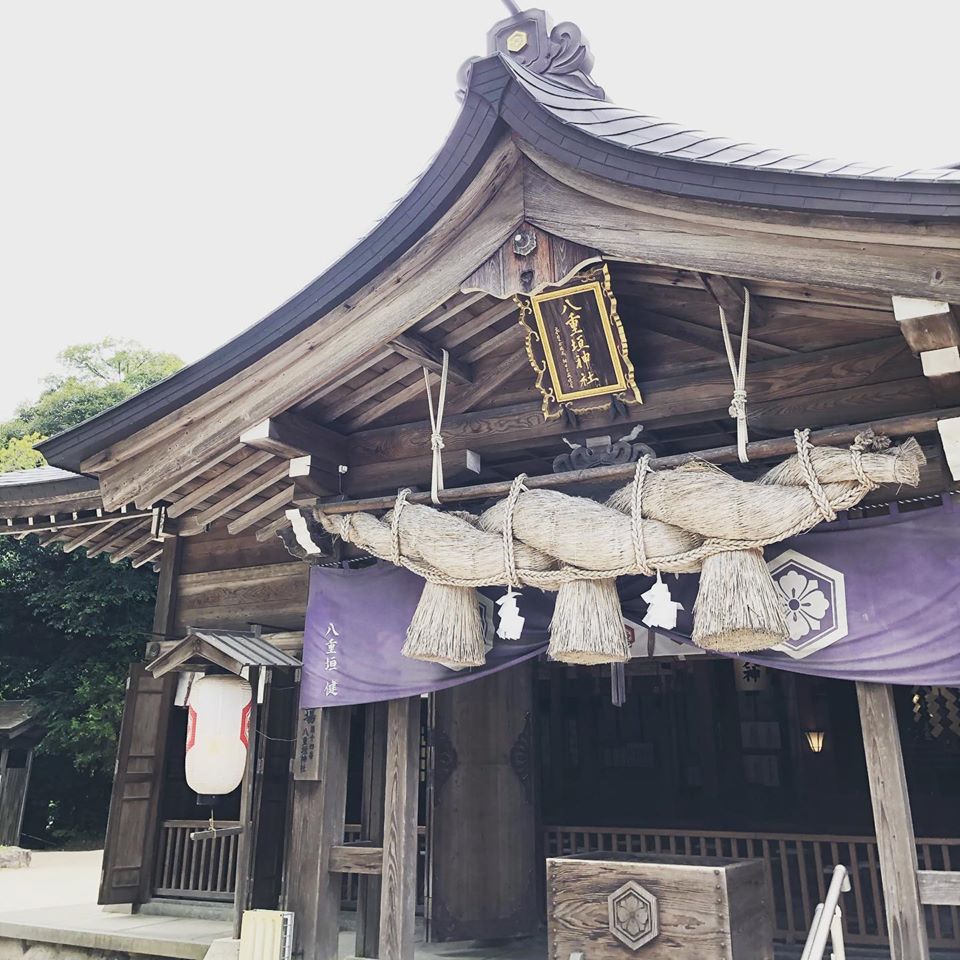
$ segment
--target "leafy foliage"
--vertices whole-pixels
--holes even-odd
[[[46,731],[35,760],[24,834],[54,844],[102,836],[105,824],[128,665],[141,656],[151,626],[156,577],[146,568],[133,569],[128,563],[111,564],[106,556],[88,558],[82,549],[67,555],[54,546],[42,548],[33,537],[20,541],[0,537],[0,699],[34,698],[39,704]],[[169,374],[181,364],[178,358],[122,341],[107,340],[68,348],[60,357],[65,373],[49,379],[47,388],[36,402],[20,406],[16,419],[0,427],[0,470],[22,469],[42,464],[42,457],[30,448],[38,440],[71,427]]]
[[[21,437],[11,437],[4,443],[0,445],[0,472],[17,471],[42,466],[45,462],[43,456],[32,447],[44,437],[38,433],[31,433]]]
[[[122,401],[171,374],[182,366],[182,361],[174,354],[151,351],[134,342],[107,338],[101,341],[69,347],[58,356],[63,372],[47,377],[46,388],[36,402],[20,404],[14,419],[0,426],[0,442],[35,434],[47,437],[72,427]]]

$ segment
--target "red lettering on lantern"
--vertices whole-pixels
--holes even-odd
[[[245,748],[249,749],[249,733],[250,719],[252,704],[252,700],[242,708],[240,727],[240,738]]]

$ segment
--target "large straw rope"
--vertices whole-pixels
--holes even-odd
[[[457,515],[406,502],[407,491],[400,491],[394,509],[381,520],[368,513],[327,516],[318,508],[317,517],[327,530],[381,558],[403,566],[431,583],[467,587],[498,585],[518,587],[524,584],[551,590],[575,580],[606,580],[624,575],[697,571],[705,559],[727,551],[752,550],[798,535],[852,507],[883,481],[916,485],[923,453],[914,439],[894,449],[885,438],[860,435],[849,449],[811,447],[808,431],[795,431],[797,454],[753,484],[740,483],[717,468],[696,464],[693,470],[651,471],[647,458],[638,463],[632,483],[612,497],[608,505],[547,490],[525,490],[523,474],[515,480],[508,497],[485,512],[475,525]],[[562,554],[583,553],[599,556],[612,545],[589,539],[564,545],[554,527],[564,521],[569,537],[590,537],[591,530],[614,521],[620,531],[624,512],[630,516],[630,549],[619,562],[614,556],[610,565],[581,566],[562,559]],[[697,498],[672,496],[670,487],[679,481],[697,488],[715,488],[721,493],[714,506],[720,522],[710,516],[711,505],[699,493]],[[653,541],[684,545],[670,553],[649,553]],[[742,536],[716,536],[708,533],[719,525],[735,526]],[[668,513],[685,515],[684,524],[665,523]],[[743,499],[727,517],[722,510],[738,497]],[[754,509],[751,499],[768,501],[766,511]],[[452,575],[450,568],[470,569],[470,575]],[[770,494],[783,500],[769,504]],[[543,510],[538,522],[533,507]],[[573,515],[559,518],[567,508]],[[516,530],[522,518],[525,529]]]

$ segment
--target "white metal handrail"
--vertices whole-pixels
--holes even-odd
[[[834,867],[831,882],[824,901],[817,906],[808,936],[801,955],[801,960],[823,960],[825,950],[829,939],[832,960],[845,960],[842,915],[839,905],[841,894],[852,890],[847,868],[841,864]]]

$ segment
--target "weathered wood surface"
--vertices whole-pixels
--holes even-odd
[[[378,875],[382,874],[384,852],[383,847],[361,841],[332,847],[330,853],[330,871],[338,873],[349,873],[369,875]]]
[[[919,870],[917,876],[921,903],[928,905],[960,905],[960,872],[945,870]]]
[[[899,335],[879,340],[868,346],[860,344],[751,363],[747,378],[750,410],[763,401],[777,401],[855,386],[899,380],[920,375],[920,365]],[[638,384],[646,402],[630,407],[627,418],[619,420],[605,411],[581,417],[581,430],[642,422],[649,426],[685,415],[726,416],[732,389],[729,371],[719,367],[711,372],[699,371],[663,380],[642,381]],[[445,452],[467,448],[481,451],[488,447],[554,439],[555,444],[571,427],[561,418],[544,422],[539,401],[445,418],[443,428]],[[430,429],[427,420],[395,427],[365,430],[351,438],[351,463],[355,475],[365,465],[430,454]]]
[[[528,221],[545,230],[575,242],[596,245],[609,258],[739,277],[749,280],[780,280],[797,283],[820,284],[924,298],[960,300],[960,236],[944,237],[943,246],[937,248],[928,234],[924,246],[919,246],[920,234],[913,233],[914,244],[896,245],[896,236],[907,238],[908,231],[888,226],[885,232],[866,233],[858,228],[822,227],[816,236],[784,233],[783,224],[731,212],[725,223],[711,223],[692,216],[680,217],[664,204],[652,211],[641,208],[644,202],[632,189],[602,182],[581,171],[570,171],[538,156],[536,163],[524,167],[524,205]]]
[[[420,724],[420,697],[390,701],[388,710],[385,788],[385,816],[381,888],[380,957],[384,960],[413,960],[416,891]]]
[[[24,745],[0,751],[0,846],[18,846],[25,809],[34,749],[32,745]],[[25,762],[19,766],[10,766],[13,753],[23,753]]]
[[[832,239],[840,235],[852,242],[898,246],[938,247],[949,250],[960,249],[960,225],[953,223],[911,223],[901,220],[790,212],[696,199],[625,186],[594,175],[584,170],[568,167],[521,140],[518,145],[528,162],[525,169],[538,171],[579,192],[640,213],[653,213],[678,221],[731,230],[749,229],[761,233],[812,239]]]
[[[242,433],[239,441],[247,446],[264,451],[285,460],[304,455],[311,455],[335,465],[346,462],[346,442],[344,437],[331,430],[300,415],[288,412],[261,421]]]
[[[928,960],[929,952],[926,924],[918,886],[918,864],[911,810],[892,686],[857,681],[857,691],[885,902],[891,960]]]
[[[870,429],[893,438],[928,432],[936,428],[942,413],[937,412],[829,428],[811,433],[811,441],[816,445],[831,445],[848,444],[860,433]],[[636,464],[621,464],[527,478],[525,484],[528,489],[552,489],[584,483],[593,484],[624,481],[633,477]],[[732,445],[724,447],[658,458],[651,463],[653,469],[669,469],[697,459],[713,463],[732,463],[737,461],[737,447]],[[508,494],[513,481],[496,481],[440,491],[438,498],[443,503],[503,496]],[[323,509],[328,515],[388,509],[394,505],[396,494],[387,496],[323,503]],[[752,461],[789,456],[797,450],[793,436],[750,443],[747,449]],[[430,492],[412,492],[407,499],[413,503],[430,503]],[[942,411],[945,417],[960,411]]]
[[[315,390],[316,384],[382,349],[383,344],[403,332],[451,295],[470,267],[496,250],[516,223],[522,206],[518,151],[508,138],[496,149],[456,204],[423,239],[374,281],[302,333],[237,376],[93,459],[89,465],[99,473],[105,503],[137,501],[142,491],[192,471],[199,460],[217,455],[235,442],[241,432],[258,419],[282,412]]]
[[[360,835],[363,840],[382,847],[385,821],[385,790],[388,716],[389,708],[385,701],[366,705],[364,724],[364,757],[361,796],[361,814]],[[355,945],[356,957],[379,957],[380,929],[381,869],[374,875],[361,876],[358,883],[357,910],[357,931]]]
[[[440,375],[443,369],[443,357],[442,350],[431,343],[416,335],[404,333],[394,338],[390,344],[396,352],[417,363],[431,372]],[[474,378],[472,369],[448,351],[447,364],[448,380],[460,384],[470,384]]]
[[[248,677],[253,693],[250,705],[248,736],[245,767],[241,785],[239,822],[243,829],[239,835],[237,855],[237,873],[233,912],[233,937],[239,939],[243,914],[252,904],[254,864],[258,818],[254,815],[261,786],[261,778],[255,778],[259,738],[256,734],[261,716],[269,707],[269,684],[265,686],[263,706],[258,703],[257,697],[260,686],[260,668],[251,666]]]
[[[293,799],[286,867],[285,908],[296,913],[294,953],[306,960],[337,960],[341,885],[341,875],[330,871],[330,858],[333,847],[342,845],[344,835],[350,724],[350,708],[330,708],[323,711],[321,744],[320,779],[315,781],[301,780],[293,782]]]
[[[157,680],[147,673],[141,664],[131,666],[124,706],[105,842],[98,903],[142,903],[151,896],[159,798],[163,775],[168,722],[176,687],[174,674]]]
[[[950,304],[946,301],[893,296],[892,303],[895,316],[904,337],[915,354],[944,347],[960,345],[960,326]]]
[[[256,623],[293,630],[302,630],[305,616],[309,573],[309,566],[298,561],[259,566],[186,574],[178,578],[178,605],[174,628],[182,631],[188,625],[247,630],[249,624]]]
[[[216,472],[214,476],[179,498],[166,509],[168,517],[175,519],[215,495],[223,488],[244,478],[253,471],[274,459],[273,454],[266,451],[255,451],[246,456],[238,463]]]
[[[535,933],[542,923],[539,890],[543,860],[538,857],[537,804],[535,785],[537,758],[533,721],[535,711],[532,661],[505,671],[436,693],[432,713],[431,748],[430,887],[431,895],[430,938],[433,942],[523,936]]]
[[[583,267],[600,259],[599,251],[554,236],[525,222],[517,227],[513,234],[497,251],[463,282],[461,289],[465,292],[479,290],[503,300],[519,293],[530,294],[539,292],[548,286],[560,286]]]
[[[739,861],[648,855],[619,855],[614,853],[547,860],[548,920],[548,956],[553,960],[568,960],[570,954],[581,951],[592,960],[627,960],[638,955],[610,932],[608,897],[632,879],[657,899],[660,935],[641,948],[644,960],[773,960],[771,901],[764,865],[760,860]]]
[[[291,563],[291,558],[278,539],[262,542],[251,532],[231,536],[222,526],[195,537],[182,538],[182,556],[180,574],[212,573],[218,571]]]

